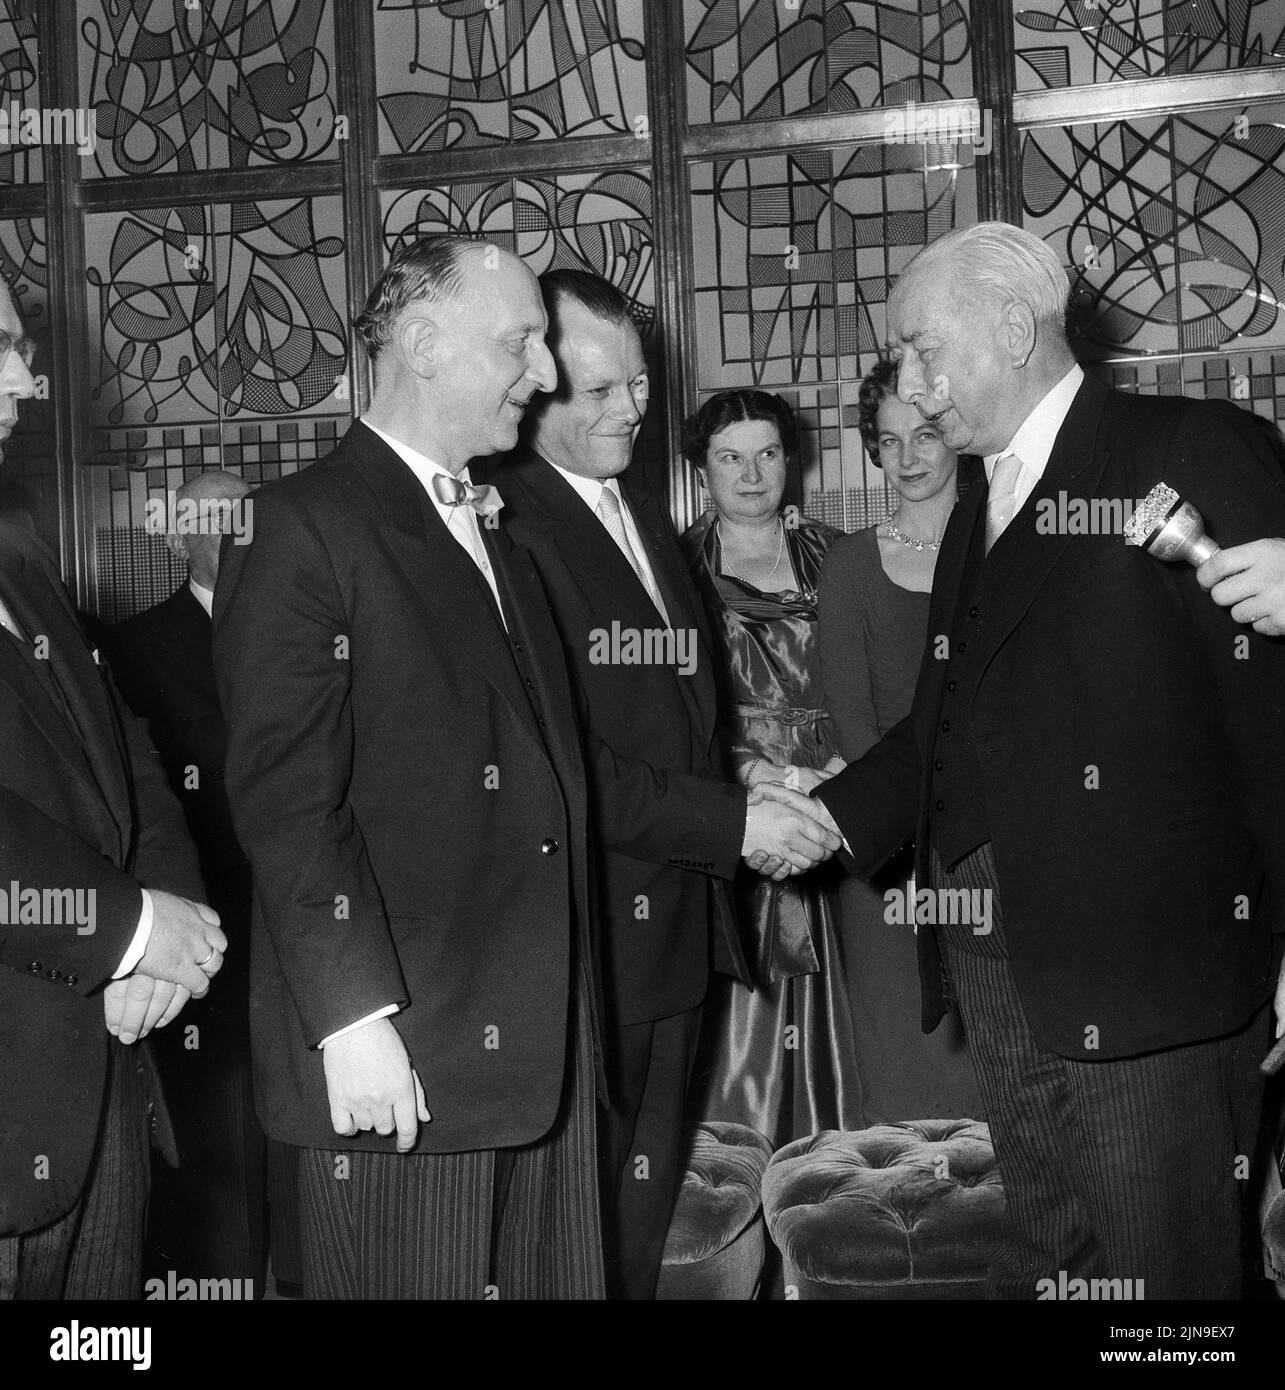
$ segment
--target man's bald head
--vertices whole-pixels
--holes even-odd
[[[190,577],[199,585],[210,590],[214,589],[218,574],[221,539],[224,534],[236,531],[239,539],[243,528],[236,525],[245,513],[237,505],[253,490],[241,477],[226,471],[210,471],[186,481],[175,493],[171,528],[166,539],[170,550],[187,564]]]

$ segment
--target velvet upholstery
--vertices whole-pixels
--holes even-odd
[[[764,1241],[760,1199],[762,1178],[772,1151],[768,1139],[749,1127],[731,1122],[707,1121],[695,1127],[687,1157],[685,1171],[666,1243],[657,1299],[664,1300],[749,1300],[755,1295],[764,1262]]]
[[[986,1124],[970,1120],[923,1120],[876,1126],[856,1133],[827,1131],[789,1143],[774,1155],[763,1178],[763,1202],[769,1233],[783,1255],[786,1296],[807,1300],[982,1298],[988,1262],[1000,1236],[1004,1215],[1004,1195]]]

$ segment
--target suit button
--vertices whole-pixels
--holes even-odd
[[[938,799],[935,804],[935,808],[939,813],[945,810],[945,801]]]
[[[968,610],[968,615],[971,619],[975,619],[978,617],[980,609],[974,605]]]
[[[544,840],[541,845],[541,852],[546,855],[553,855],[557,853],[558,847],[558,842],[554,839],[550,838]]]
[[[934,765],[935,771],[941,771],[944,766],[943,760],[940,759],[936,759]]]
[[[524,650],[520,642],[514,640],[513,644],[513,648],[515,652],[520,653]]]
[[[957,681],[953,680],[948,682],[947,688],[949,692],[953,693],[957,688]]]
[[[46,972],[46,978],[52,982],[56,982],[63,978],[60,971],[56,969],[51,969]]]
[[[957,645],[957,649],[961,654],[967,651],[967,641],[960,641]]]
[[[34,960],[28,963],[27,970],[33,974],[40,974],[43,970],[43,965],[39,960]]]
[[[941,722],[940,728],[943,733],[949,733],[951,726],[951,721],[947,719]]]
[[[73,987],[79,983],[79,978],[74,974],[69,974],[64,977],[64,983]]]

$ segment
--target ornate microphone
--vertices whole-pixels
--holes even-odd
[[[1180,499],[1178,493],[1164,483],[1158,483],[1150,492],[1123,528],[1125,539],[1130,544],[1144,548],[1157,559],[1168,561],[1184,561],[1197,568],[1222,548],[1206,535],[1202,517],[1193,505]]]

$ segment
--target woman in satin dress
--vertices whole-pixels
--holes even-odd
[[[781,506],[788,466],[797,448],[797,430],[790,406],[773,394],[753,390],[720,392],[684,424],[684,451],[710,493],[715,508],[687,530],[682,542],[721,650],[720,697],[730,767],[742,782],[779,781],[807,792],[839,768],[830,717],[823,706],[817,650],[816,592],[822,561],[839,532]],[[848,1001],[840,965],[830,898],[840,869],[830,864],[778,883],[743,870],[736,887],[742,934],[755,979],[753,993],[733,980],[715,976],[708,998],[693,1091],[695,1118],[740,1121],[762,1132],[775,1146],[826,1129],[860,1128],[861,1110]]]

